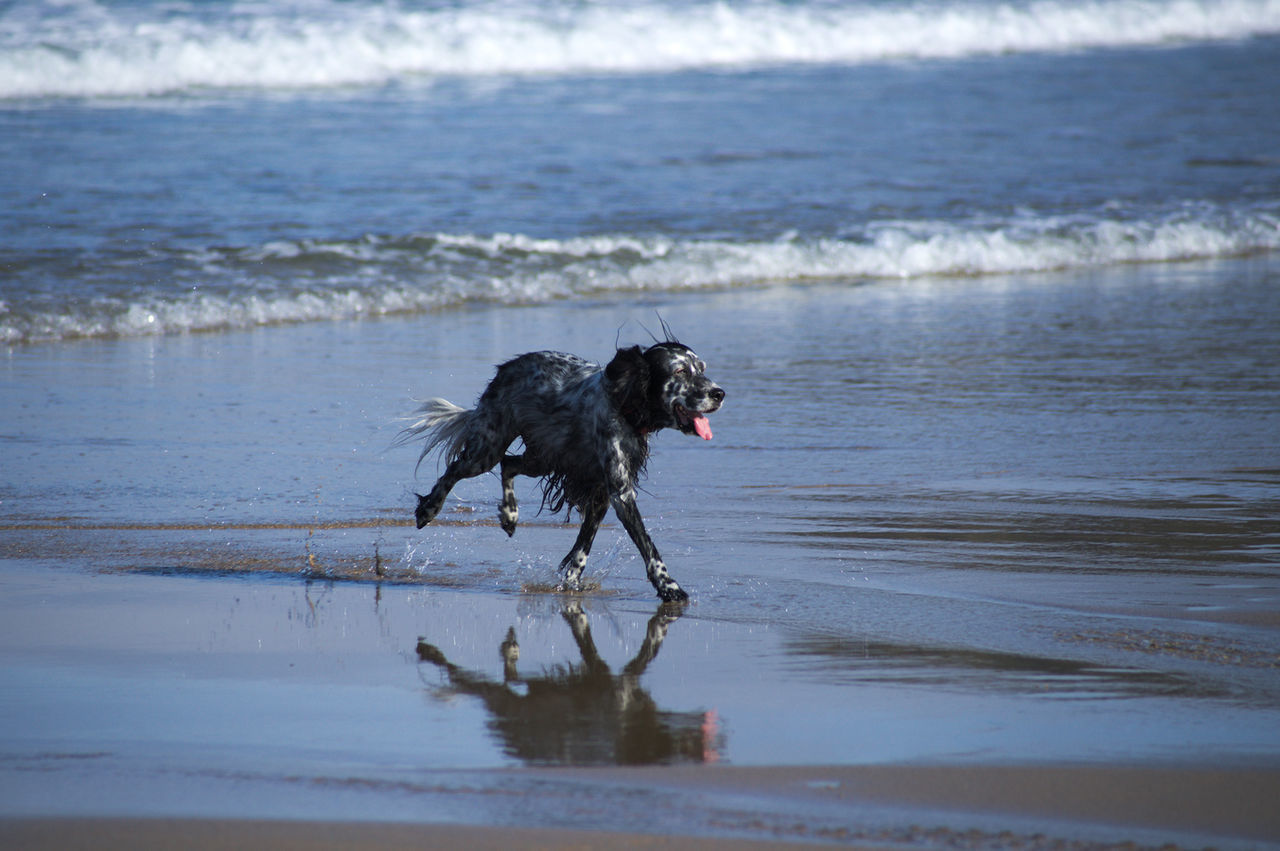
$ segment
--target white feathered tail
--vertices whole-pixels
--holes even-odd
[[[403,419],[414,421],[398,434],[392,445],[400,446],[425,435],[426,443],[415,467],[415,472],[425,458],[435,450],[443,446],[446,463],[453,463],[463,450],[472,416],[474,411],[462,408],[442,398],[434,398],[425,401],[416,411]]]

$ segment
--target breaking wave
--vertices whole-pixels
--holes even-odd
[[[448,76],[666,72],[689,69],[740,68],[796,63],[845,64],[1236,39],[1280,33],[1280,0],[1023,0],[1014,3],[985,0],[910,0],[906,3],[751,0],[563,4],[530,0],[444,4],[322,0],[191,4],[160,2],[112,3],[77,0],[55,3],[19,0],[0,11],[0,98],[129,97],[221,90],[268,90],[383,85]]]
[[[101,266],[94,282],[78,284],[74,295],[41,288],[38,281],[63,279],[59,269],[8,264],[15,276],[9,296],[0,287],[0,342],[13,344],[87,337],[154,335],[411,313],[469,303],[528,304],[617,293],[710,289],[795,282],[997,275],[1239,256],[1280,250],[1280,210],[1225,211],[1197,203],[1150,220],[1097,213],[1072,217],[1027,216],[1000,221],[938,222],[879,222],[823,238],[786,234],[765,242],[606,235],[544,240],[520,235],[428,235],[277,242],[251,248],[174,251],[163,263],[126,256],[95,260]],[[85,265],[85,257],[66,261]]]

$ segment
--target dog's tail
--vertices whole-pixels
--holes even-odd
[[[400,432],[393,442],[392,446],[400,446],[425,435],[426,443],[415,467],[415,472],[425,458],[438,448],[444,447],[444,456],[447,463],[451,463],[458,458],[464,447],[474,411],[462,408],[442,398],[434,398],[424,402],[416,411],[403,419],[413,422]]]

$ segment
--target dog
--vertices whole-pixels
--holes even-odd
[[[636,486],[649,458],[649,436],[667,427],[708,440],[713,437],[707,416],[720,408],[726,393],[705,375],[706,365],[693,350],[670,337],[649,347],[620,348],[605,367],[571,354],[549,351],[526,353],[502,364],[472,411],[438,398],[425,402],[396,440],[398,446],[421,436],[427,441],[417,464],[439,447],[448,465],[428,495],[418,495],[415,517],[419,530],[436,518],[449,492],[460,480],[484,474],[500,464],[502,495],[499,510],[500,527],[510,536],[515,532],[519,511],[512,481],[518,474],[542,479],[542,507],[555,513],[567,507],[578,510],[583,520],[573,547],[560,564],[568,588],[577,588],[597,531],[608,508],[612,508],[644,559],[648,578],[662,601],[687,601],[688,595],[670,574],[645,528],[636,504]],[[521,455],[506,454],[506,449],[519,437],[525,448]]]

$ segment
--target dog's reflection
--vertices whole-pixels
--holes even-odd
[[[492,717],[489,722],[508,754],[533,765],[594,765],[716,761],[721,739],[714,711],[673,712],[661,710],[639,683],[641,675],[656,657],[670,625],[683,613],[679,605],[665,602],[649,620],[641,648],[619,674],[614,674],[598,653],[591,634],[589,618],[576,601],[561,610],[581,653],[582,663],[559,666],[538,676],[521,676],[517,668],[519,648],[513,627],[499,647],[505,668],[502,682],[453,665],[437,647],[420,638],[417,649],[420,660],[432,663],[445,672],[454,691],[480,697]]]

